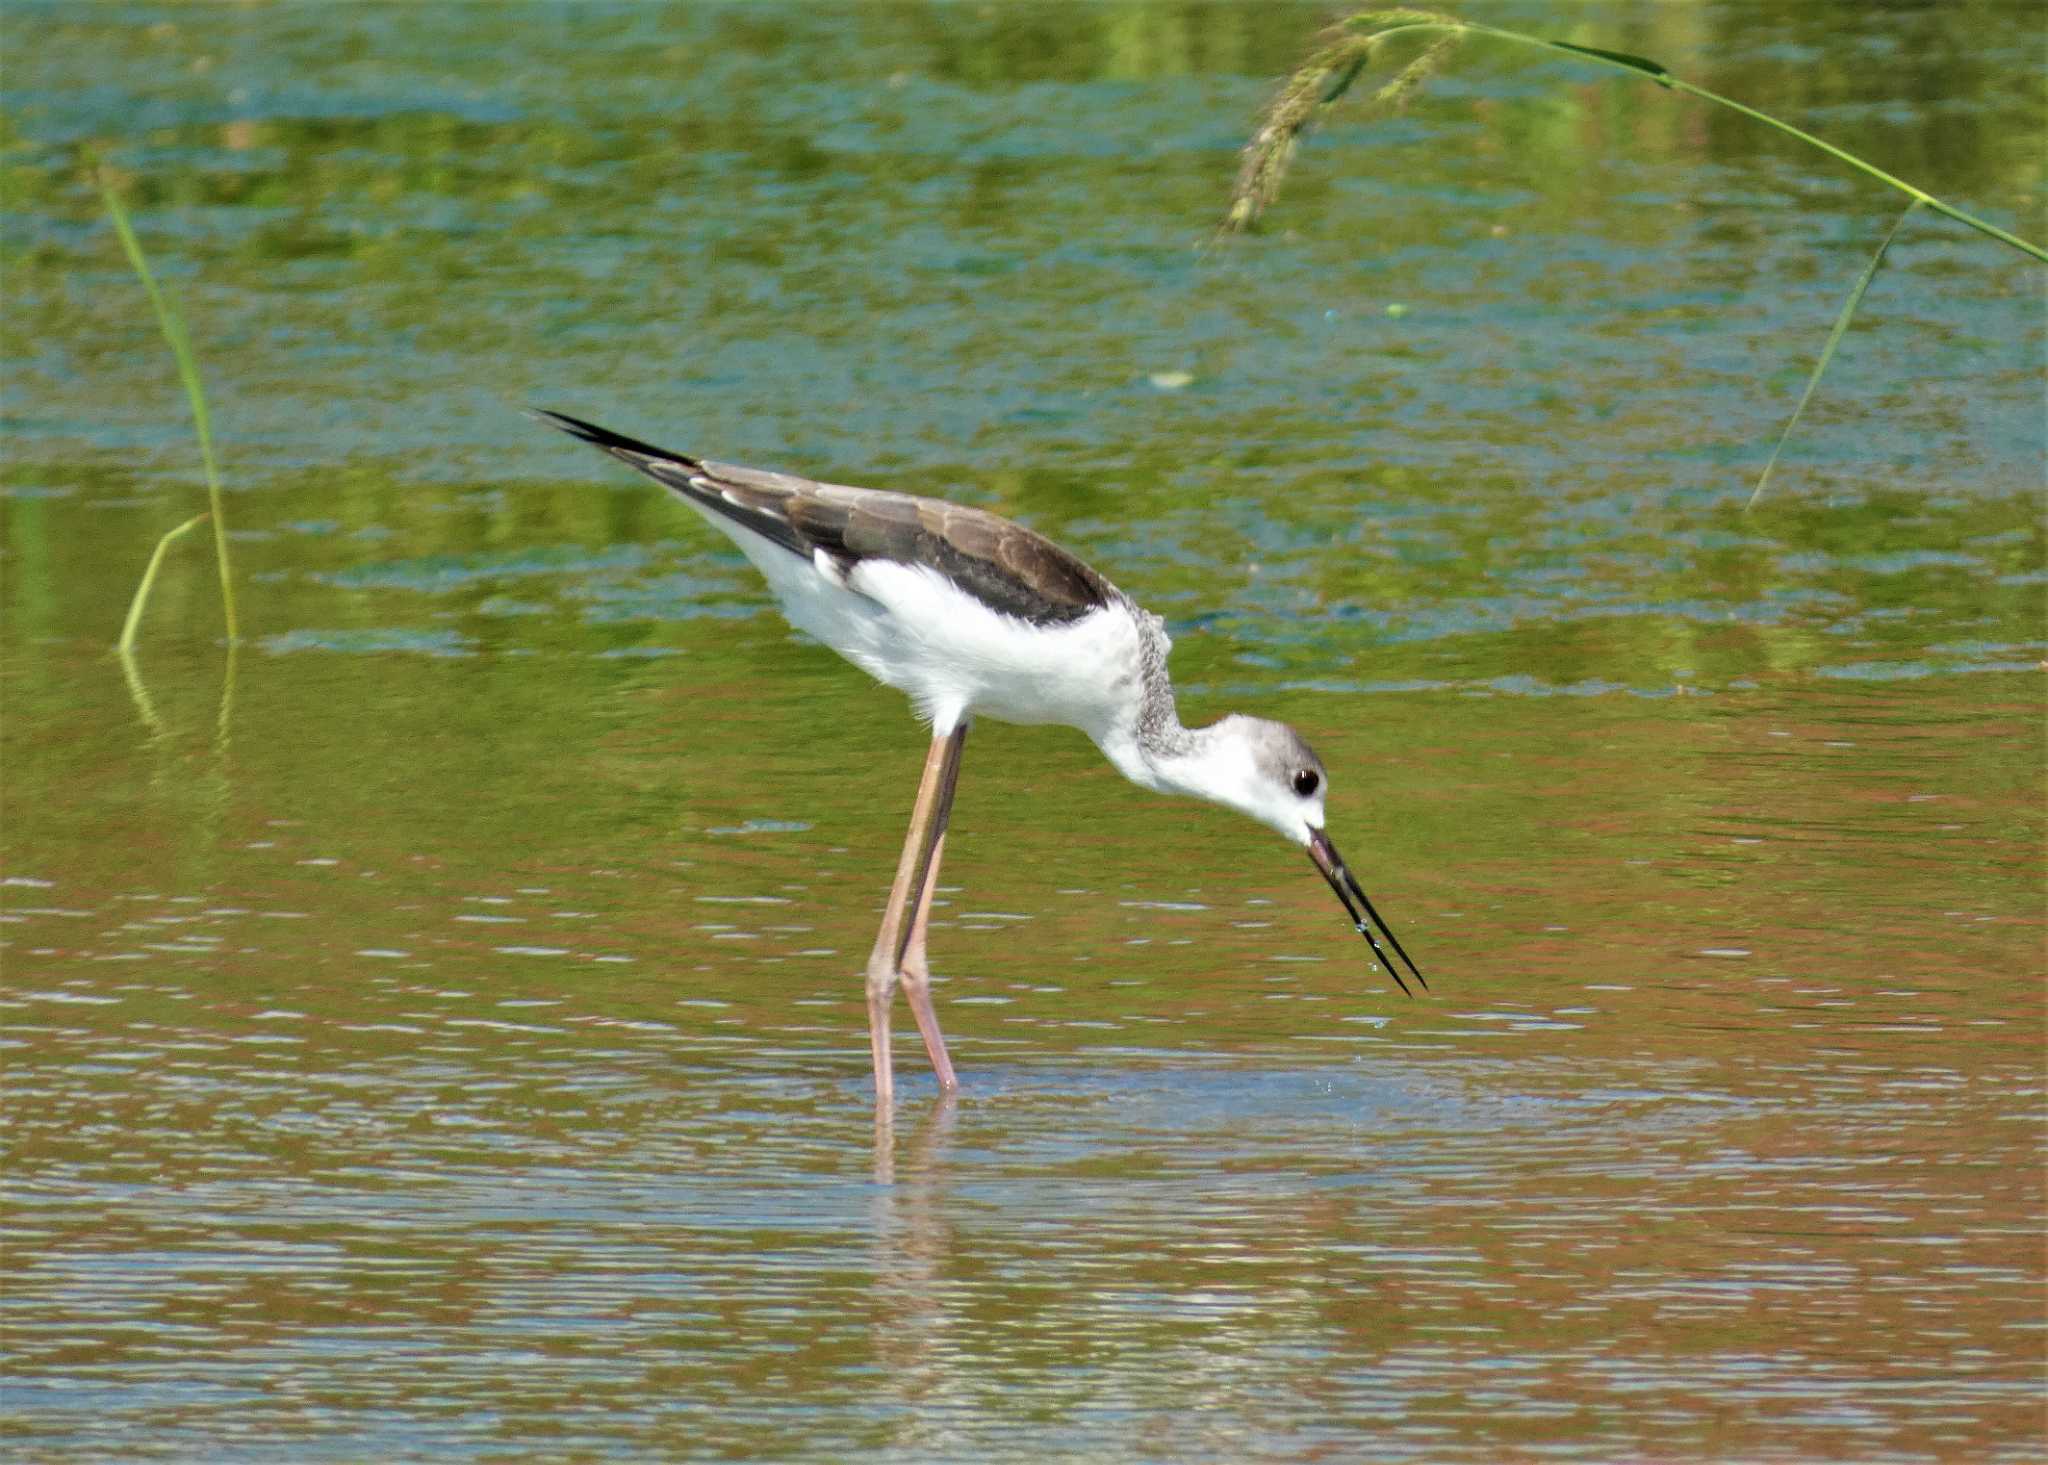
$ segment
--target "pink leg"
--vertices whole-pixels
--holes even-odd
[[[900,967],[901,980],[940,1088],[944,1093],[958,1089],[958,1081],[948,1055],[931,1000],[926,952],[927,926],[945,843],[945,829],[941,827],[933,852],[930,869],[910,934],[910,940]]]
[[[958,1081],[948,1055],[930,996],[926,947],[930,910],[936,889],[968,725],[962,724],[955,732],[950,761],[940,793],[929,865],[923,880],[913,920],[898,961],[898,970],[942,1094],[958,1089]]]
[[[934,740],[927,757],[896,877],[867,967],[866,983],[872,1059],[877,1103],[884,1106],[893,1100],[893,1073],[890,1040],[890,1018],[894,992],[910,945],[922,930],[936,868],[936,848],[948,816],[966,729],[964,723],[948,736]],[[929,997],[913,997],[913,1010],[924,1009],[919,1018],[921,1030],[928,1019]],[[933,1026],[926,1037],[929,1052],[937,1029]],[[942,1077],[951,1077],[950,1063],[943,1067]],[[920,968],[923,946],[919,939]]]

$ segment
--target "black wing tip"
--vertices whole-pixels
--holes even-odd
[[[653,460],[695,466],[695,459],[616,432],[572,415],[541,407],[527,407],[527,415],[615,455],[631,455],[632,459]]]

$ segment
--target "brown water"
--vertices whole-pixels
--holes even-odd
[[[1946,225],[1911,222],[1760,510],[1741,503],[1842,293],[1895,210],[1880,193],[1657,93],[1474,50],[1404,119],[1321,134],[1265,236],[1200,257],[1245,119],[1321,12],[1209,8],[56,8],[8,7],[3,754],[6,1267],[0,1425],[20,1458],[1629,1459],[2037,1460],[2044,1434],[2042,275]],[[924,748],[900,701],[785,630],[744,565],[651,489],[517,417],[535,399],[715,455],[972,498],[1056,533],[1170,619],[1187,713],[1253,708],[1299,722],[1332,770],[1331,828],[1434,988],[1408,1003],[1374,970],[1306,860],[1231,815],[1131,789],[1074,733],[981,725],[970,746],[933,938],[941,1011],[966,1090],[938,1100],[904,1019],[894,1114],[871,1108],[859,976]],[[1572,40],[1635,52],[1802,121],[2038,237],[2039,46],[2022,9],[1868,14],[1854,6],[1612,6],[1566,12]],[[133,175],[138,227],[193,318],[222,440],[247,641],[227,652],[202,545],[177,548],[132,666],[107,653],[150,540],[198,507],[177,384],[76,163],[88,141]],[[1556,31],[1538,6],[1483,18]]]

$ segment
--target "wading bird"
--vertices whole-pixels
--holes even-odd
[[[1372,931],[1375,923],[1419,983],[1428,984],[1341,859],[1323,828],[1327,774],[1318,757],[1289,725],[1237,714],[1194,730],[1180,724],[1165,661],[1171,645],[1162,623],[1075,556],[1027,528],[972,507],[901,493],[832,484],[675,454],[562,413],[539,410],[536,417],[596,447],[668,488],[729,537],[766,578],[787,619],[877,679],[908,694],[933,734],[897,872],[865,974],[876,1102],[892,1100],[891,1013],[896,987],[904,988],[941,1090],[958,1087],[930,999],[925,936],[966,735],[975,714],[1015,723],[1071,725],[1088,735],[1122,774],[1148,789],[1205,798],[1240,811],[1302,845],[1397,986],[1409,990]]]

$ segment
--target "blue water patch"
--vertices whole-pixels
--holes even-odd
[[[738,825],[707,827],[704,833],[721,836],[750,835],[768,833],[795,833],[806,832],[814,827],[811,823],[803,821],[764,819],[749,819]]]
[[[1833,679],[1876,682],[1912,680],[1941,676],[1990,672],[2026,672],[2042,670],[2043,661],[2001,661],[1978,663],[1936,663],[1919,659],[1893,662],[1861,662],[1812,668],[1812,675]]]
[[[1915,549],[1889,553],[1847,557],[1838,562],[1841,566],[1874,575],[1892,575],[1930,568],[1956,568],[1977,570],[1985,568],[1984,560],[1978,556],[1943,550]]]
[[[1461,685],[1459,689],[1468,694],[1487,691],[1513,696],[1536,697],[1570,696],[1585,697],[1621,694],[1643,697],[1664,697],[1674,695],[1673,688],[1638,689],[1597,677],[1563,684],[1546,682],[1528,675],[1505,675]]]
[[[392,628],[388,629],[296,630],[260,638],[258,644],[269,654],[282,655],[308,651],[323,651],[359,654],[397,652],[438,657],[466,657],[478,654],[469,639],[454,631],[432,631]]]
[[[765,586],[744,579],[753,572],[737,567],[733,576],[697,576],[693,574],[674,574],[627,584],[604,582],[574,586],[565,592],[566,597],[581,603],[587,625],[616,625],[630,621],[740,621],[763,614],[773,602]]]
[[[490,617],[507,618],[537,616],[551,613],[552,607],[543,603],[520,600],[505,596],[491,596],[473,608],[473,614]]]
[[[438,554],[312,574],[313,581],[345,589],[394,589],[438,593],[498,580],[552,576],[573,576],[637,568],[646,562],[649,551],[639,545],[623,545],[596,551],[577,548],[537,548],[506,554]]]

